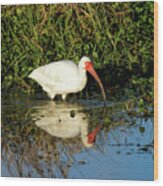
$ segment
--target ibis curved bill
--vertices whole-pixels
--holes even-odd
[[[101,89],[104,100],[106,99],[106,96],[103,85],[98,75],[94,69],[93,64],[89,58],[85,56],[81,58],[77,66],[73,61],[65,60],[60,61],[56,62],[53,62],[49,64],[39,67],[32,72],[29,76],[32,79],[36,81],[40,84],[45,92],[47,92],[48,96],[52,99],[54,99],[56,95],[60,94],[61,96],[62,94],[62,99],[65,100],[67,95],[70,93],[75,93],[81,91],[86,86],[87,78],[86,71],[88,71],[94,78],[98,83]]]

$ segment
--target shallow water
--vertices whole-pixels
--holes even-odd
[[[31,96],[17,94],[13,95],[3,94],[2,101],[2,149],[1,153],[2,157],[2,176],[27,177],[71,178],[90,179],[123,179],[146,180],[153,180],[153,117],[139,117],[128,113],[125,108],[122,102],[106,102],[104,107],[104,101],[78,99],[65,102],[60,101],[52,102],[41,95]],[[96,138],[95,142],[92,146],[87,144],[87,136],[95,127],[102,126]]]

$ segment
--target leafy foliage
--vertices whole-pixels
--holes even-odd
[[[107,69],[104,79],[109,77],[109,82],[114,82],[113,85],[119,84],[130,83],[132,87],[150,83],[151,88],[153,85],[153,63],[154,57],[153,38],[154,30],[153,26],[154,2],[134,2],[122,3],[115,3],[67,4],[35,5],[2,6],[2,88],[4,90],[15,88],[23,90],[30,90],[33,82],[28,80],[28,74],[34,69],[49,62],[64,59],[72,59],[77,63],[83,55],[89,56],[94,62],[96,69]],[[150,91],[152,95],[152,89]]]

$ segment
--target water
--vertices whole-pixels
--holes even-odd
[[[17,94],[13,95],[3,94],[2,101],[2,149],[1,153],[2,157],[2,176],[7,177],[35,177],[89,179],[118,179],[141,180],[153,180],[153,129],[153,117],[142,117],[130,114],[122,102],[110,101],[106,102],[105,107],[103,101],[79,99],[72,98],[67,102],[58,101],[52,102],[41,95],[31,96]],[[98,126],[101,126],[100,130],[93,145],[88,144],[87,135]],[[131,109],[136,110],[136,108]]]

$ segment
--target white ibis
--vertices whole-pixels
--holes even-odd
[[[63,138],[73,138],[79,135],[81,135],[81,139],[85,147],[92,147],[95,141],[97,135],[102,125],[98,125],[92,132],[88,133],[88,121],[85,114],[81,110],[82,108],[77,105],[65,103],[61,104],[55,104],[55,102],[48,101],[44,103],[42,102],[40,106],[35,106],[34,108],[37,112],[32,114],[33,117],[37,126],[44,130],[51,135],[56,137]],[[71,112],[72,110],[74,113],[73,115]]]
[[[87,80],[86,71],[88,71],[95,79],[98,83],[101,89],[104,99],[104,101],[106,97],[104,89],[101,81],[99,77],[95,71],[93,67],[93,64],[89,58],[84,56],[79,62],[78,67],[73,61],[65,60],[60,61],[56,62],[53,62],[49,64],[39,67],[32,72],[29,76],[31,78],[38,82],[42,87],[45,92],[47,92],[48,96],[52,99],[54,99],[57,94],[61,94],[62,95],[62,99],[65,100],[68,93],[75,93],[80,91],[85,87]]]

